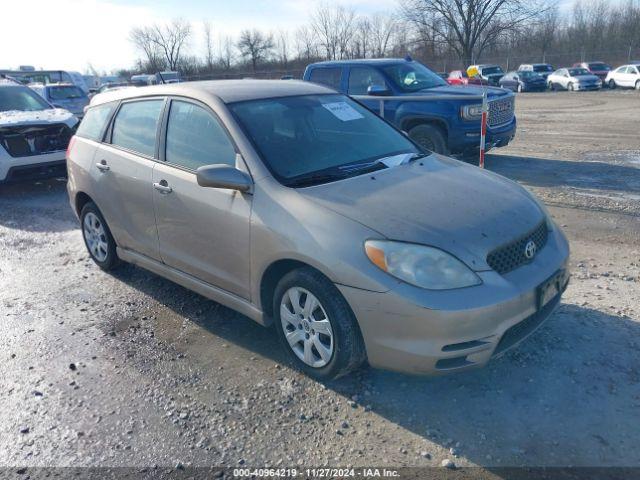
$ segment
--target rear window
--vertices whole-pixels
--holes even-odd
[[[54,87],[49,87],[49,95],[52,100],[63,100],[83,98],[87,95],[79,88],[75,86],[56,86]]]
[[[155,157],[155,151],[157,127],[165,100],[149,100],[132,102],[123,104],[117,114],[113,125],[112,144],[150,157]]]
[[[313,82],[325,85],[336,90],[340,90],[341,74],[341,68],[316,68],[312,69],[309,80]]]
[[[116,105],[115,103],[110,103],[91,108],[87,111],[77,130],[76,135],[95,141],[101,141],[106,125]]]

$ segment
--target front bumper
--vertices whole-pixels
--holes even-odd
[[[440,374],[482,367],[493,357],[516,345],[539,327],[551,314],[560,301],[560,297],[568,281],[568,272],[559,294],[543,307],[538,309],[537,288],[558,271],[567,272],[569,249],[563,234],[556,227],[550,234],[548,242],[532,262],[502,276],[493,271],[477,272],[484,283],[476,287],[438,292],[420,289],[403,283],[385,293],[372,292],[344,286],[337,286],[351,306],[358,321],[365,342],[369,363],[375,367],[415,374]]]
[[[598,90],[602,88],[602,84],[579,84],[575,85],[575,90],[580,91],[591,91]]]
[[[450,132],[449,141],[449,149],[452,154],[458,154],[469,155],[478,153],[480,145],[480,134],[478,125],[470,125],[466,126],[454,126]],[[485,142],[485,152],[493,148],[498,148],[506,146],[515,137],[517,129],[517,121],[515,115],[510,123],[494,127],[488,127]]]
[[[66,168],[65,151],[60,151],[39,155],[19,157],[12,157],[0,146],[0,184],[13,183],[66,176]]]

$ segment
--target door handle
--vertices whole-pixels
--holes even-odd
[[[105,160],[101,160],[100,162],[96,164],[96,166],[100,171],[104,172],[110,170],[110,167],[107,165]]]
[[[161,182],[153,183],[153,187],[160,192],[164,194],[170,193],[172,192],[172,188],[168,186],[168,183],[164,180],[159,181]]]

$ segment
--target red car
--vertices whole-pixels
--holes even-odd
[[[587,69],[590,73],[597,76],[602,81],[604,86],[607,75],[611,69],[611,67],[603,62],[599,61],[593,61],[591,62],[587,62],[575,63],[572,67],[578,67]]]
[[[459,70],[455,70],[451,71],[446,81],[451,85],[464,85],[475,84],[479,85],[482,83],[480,78],[469,78],[466,71]]]

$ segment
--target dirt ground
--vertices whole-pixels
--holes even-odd
[[[517,100],[519,131],[512,145],[489,154],[486,167],[523,183],[542,198],[571,241],[573,278],[560,308],[540,330],[519,347],[481,370],[438,378],[412,377],[370,369],[323,385],[289,368],[274,333],[231,311],[139,268],[125,266],[113,274],[102,273],[88,258],[62,180],[0,188],[0,466],[323,466],[439,466],[445,458],[464,466],[640,466],[640,110],[639,92],[618,90],[613,92],[520,94]]]

